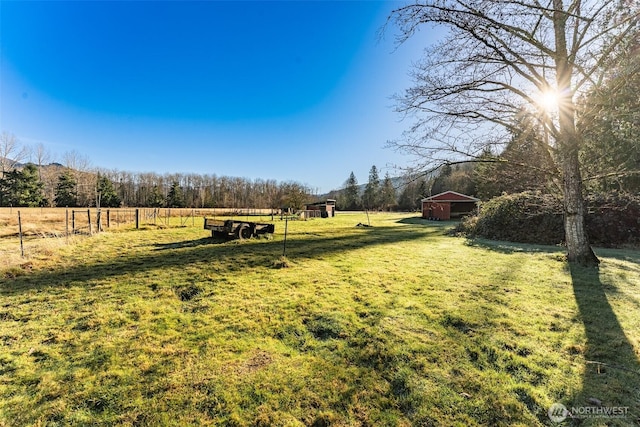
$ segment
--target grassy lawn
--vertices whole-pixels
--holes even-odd
[[[405,215],[379,214],[370,216],[372,227],[354,227],[368,218],[356,214],[288,223],[286,268],[282,268],[284,222],[276,221],[276,235],[271,239],[225,242],[213,240],[199,227],[134,230],[105,233],[54,247],[16,266],[3,266],[0,290],[0,425],[202,425],[425,426],[552,425],[546,411],[555,401],[569,407],[625,407],[625,417],[566,420],[562,425],[633,425],[640,422],[640,252],[629,250],[598,250],[602,263],[599,272],[568,267],[559,248],[477,241],[447,235],[448,224],[428,222]]]

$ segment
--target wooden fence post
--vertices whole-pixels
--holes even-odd
[[[285,227],[283,243],[283,257],[286,257],[286,243],[287,237],[288,219],[288,215],[285,219]]]
[[[135,217],[136,229],[139,229],[139,208],[136,208],[135,211]]]
[[[75,233],[75,210],[72,210],[72,233],[76,234]]]
[[[88,223],[89,235],[92,235],[92,226],[90,213],[90,209],[87,210],[88,219]]]
[[[68,209],[66,209],[65,214],[65,229],[66,241],[68,244],[69,228],[69,213]]]
[[[18,211],[18,215],[19,235],[20,241],[21,257],[25,258],[24,257],[23,236],[22,232],[21,217],[19,209]]]

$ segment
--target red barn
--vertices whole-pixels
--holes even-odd
[[[422,199],[422,218],[440,220],[448,220],[452,218],[458,218],[468,214],[473,211],[480,200],[474,197],[451,191],[447,191],[442,193]]]

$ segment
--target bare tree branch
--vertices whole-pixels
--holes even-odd
[[[15,168],[16,165],[27,158],[28,152],[27,148],[25,146],[21,145],[14,135],[7,132],[3,132],[0,135],[0,178],[3,178],[5,173]]]
[[[599,0],[549,0],[545,3],[514,0],[419,0],[415,3],[394,10],[389,19],[399,28],[398,43],[406,41],[423,25],[442,26],[450,31],[445,38],[425,51],[426,57],[415,69],[413,86],[398,98],[398,110],[407,116],[411,115],[417,120],[400,140],[387,143],[390,147],[422,158],[415,164],[430,172],[443,165],[474,160],[488,146],[506,142],[518,126],[518,117],[525,112],[544,130],[544,151],[548,160],[557,165],[565,204],[565,228],[570,259],[586,264],[598,263],[589,246],[584,229],[584,206],[578,151],[583,139],[576,121],[576,100],[597,82],[609,55],[633,33],[638,30],[640,7],[631,1],[625,9],[616,2],[603,2]],[[558,111],[545,110],[536,98],[549,91],[557,91]]]

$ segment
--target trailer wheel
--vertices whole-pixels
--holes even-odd
[[[243,223],[237,227],[236,232],[236,237],[240,240],[248,239],[251,238],[253,233],[251,228],[249,224],[245,223]]]

